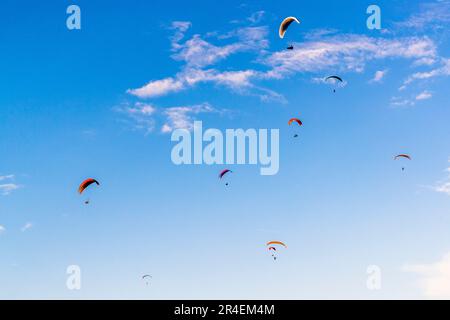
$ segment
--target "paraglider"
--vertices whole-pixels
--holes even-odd
[[[288,125],[290,126],[294,123],[296,123],[299,125],[297,126],[302,126],[303,124],[301,120],[297,118],[293,118],[288,121]],[[296,132],[294,135],[294,138],[298,138],[299,135]]]
[[[295,22],[299,24],[300,22],[296,17],[292,17],[292,16],[284,19],[280,25],[279,30],[279,36],[282,40],[283,39],[287,30],[292,23]]]
[[[228,173],[232,173],[232,171],[228,169],[226,169],[222,170],[219,174],[219,179],[221,179],[222,180],[226,174],[227,175]],[[227,182],[224,184],[227,186],[230,184]]]
[[[268,251],[271,252],[272,252],[272,257],[273,257],[275,261],[277,258],[275,254],[277,251],[277,247],[275,246],[281,246],[285,248],[287,248],[286,244],[280,241],[271,241],[267,243],[266,246],[268,246]]]
[[[147,274],[142,276],[142,280],[145,280],[146,281],[146,285],[150,284],[149,283],[149,281],[152,277],[153,276]]]
[[[398,160],[404,158],[402,159],[412,160],[411,156],[407,154],[400,154],[396,156],[395,155],[394,160]],[[406,170],[405,169],[405,167],[402,167],[402,171]]]
[[[268,250],[270,251],[272,251],[276,252],[277,251],[275,247],[269,247]],[[275,261],[276,259],[275,253],[272,253],[272,257],[273,257]]]
[[[78,189],[79,194],[81,195],[89,186],[93,184],[100,185],[98,181],[92,178],[87,178],[89,179],[84,180],[80,185]],[[84,201],[84,204],[88,205],[90,202],[90,200],[88,199]]]
[[[334,75],[330,76],[328,76],[325,80],[325,82],[330,82],[334,84],[339,83],[343,83],[343,79],[341,77]],[[334,87],[333,92],[336,92],[336,90]]]
[[[279,30],[279,36],[282,40],[283,39],[287,30],[292,23],[295,22],[299,24],[301,22],[295,17],[288,17],[284,19],[280,25]],[[291,43],[287,48],[287,50],[293,50],[294,48],[294,47]]]

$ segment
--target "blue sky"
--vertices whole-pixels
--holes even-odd
[[[450,80],[449,33],[450,1],[376,1],[381,10],[382,30],[369,30],[366,25],[368,0],[344,5],[338,1],[286,2],[281,6],[273,1],[230,1],[222,5],[208,1],[174,1],[155,4],[137,0],[115,3],[104,1],[75,1],[81,9],[81,30],[66,29],[68,1],[49,1],[36,7],[32,1],[5,1],[0,6],[3,16],[0,22],[0,60],[2,92],[0,96],[0,299],[99,298],[136,299],[259,298],[276,299],[325,298],[450,298],[450,156],[448,91]],[[280,172],[273,176],[260,176],[258,166],[236,164],[229,188],[218,181],[217,174],[224,166],[175,166],[170,160],[172,129],[190,128],[194,120],[202,120],[204,128],[280,128]],[[73,292],[66,288],[66,267],[75,264],[82,269],[82,290]],[[366,288],[366,267],[377,264],[382,270],[382,290],[371,291]],[[85,206],[77,191],[79,183],[87,177],[97,178],[102,186],[88,190],[91,203]],[[274,262],[264,244],[271,240],[283,240],[288,246]],[[296,16],[302,23],[292,26],[282,41],[278,36],[278,25],[287,16]],[[322,78],[338,73],[346,82],[335,94]],[[298,116],[304,123],[298,140],[293,139],[287,120]],[[401,152],[412,155],[405,168],[392,158]],[[145,273],[153,277],[148,287],[139,278]],[[293,51],[284,49],[294,43]]]

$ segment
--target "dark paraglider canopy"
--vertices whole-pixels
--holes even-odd
[[[396,158],[393,159],[397,160],[401,158],[406,158],[404,159],[412,160],[411,156],[407,154],[400,154],[394,157]]]
[[[221,179],[228,173],[232,173],[232,171],[228,169],[226,169],[222,170],[219,174],[219,179]]]
[[[142,280],[145,280],[146,281],[146,285],[150,284],[149,283],[149,280],[153,277],[150,275],[146,274],[142,276]]]
[[[343,79],[341,77],[334,75],[330,76],[328,76],[325,80],[325,81],[332,80],[332,79],[336,80],[340,82],[343,82]]]

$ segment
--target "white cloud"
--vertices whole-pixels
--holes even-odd
[[[221,36],[214,36],[220,40],[238,39],[223,45],[215,45],[196,34],[182,44],[178,41],[183,37],[177,36],[176,46],[172,45],[174,52],[172,58],[185,63],[181,71],[174,76],[152,81],[139,88],[127,90],[129,93],[140,98],[149,98],[161,96],[191,88],[200,83],[210,83],[222,85],[242,94],[250,94],[259,96],[262,100],[266,100],[268,96],[262,91],[271,91],[255,85],[256,81],[275,79],[282,79],[297,73],[316,73],[331,69],[343,71],[362,72],[369,61],[396,58],[410,59],[417,63],[425,59],[432,60],[437,57],[435,43],[427,37],[407,37],[394,39],[384,38],[375,38],[362,35],[348,34],[336,35],[334,30],[319,30],[309,36],[309,40],[295,45],[296,50],[290,51],[285,50],[272,53],[264,51],[268,46],[267,33],[267,27],[248,27],[233,30]],[[267,70],[250,69],[221,71],[210,67],[238,52],[255,52],[258,57],[254,62],[259,63],[259,67]],[[372,81],[381,81],[388,70],[379,70]],[[184,32],[190,27],[190,23],[183,23],[176,28],[177,32]],[[269,96],[273,99],[280,96],[279,101],[286,100],[279,94],[273,91]]]
[[[152,105],[139,102],[132,104],[126,103],[118,107],[114,108],[117,112],[124,114],[132,121],[132,125],[133,129],[146,132],[144,134],[148,134],[154,130],[155,125],[155,121],[153,115],[157,112],[157,108]]]
[[[4,226],[0,225],[0,235],[6,231],[6,228]]]
[[[416,13],[410,17],[405,21],[400,22],[396,23],[396,26],[404,30],[413,29],[417,31],[423,31],[431,29],[436,30],[440,30],[447,27],[450,22],[450,1],[446,0],[440,0],[436,1],[422,4],[420,12]]]
[[[174,32],[173,36],[169,39],[171,40],[172,50],[176,50],[180,47],[179,42],[184,38],[185,34],[190,27],[192,26],[191,22],[185,21],[173,21],[171,25],[170,29],[175,31]]]
[[[213,108],[209,103],[205,103],[194,105],[179,106],[162,108],[158,108],[152,105],[138,102],[131,105],[128,103],[114,109],[118,112],[126,115],[131,122],[132,129],[143,131],[147,134],[153,132],[158,122],[163,122],[161,129],[161,133],[168,133],[175,129],[182,128],[191,130],[195,119],[195,115],[211,113],[215,113],[222,114],[227,112],[227,110]]]
[[[373,38],[362,35],[348,34],[343,34],[306,42],[295,44],[296,50],[275,52],[264,59],[264,63],[272,68],[265,75],[269,78],[282,79],[289,75],[297,73],[316,72],[320,72],[331,69],[338,70],[344,72],[348,71],[359,72],[363,71],[367,62],[374,60],[378,60],[392,58],[399,58],[417,60],[426,57],[431,58],[436,56],[436,47],[431,39],[424,37],[410,37],[393,39],[383,38]]]
[[[439,261],[428,264],[408,264],[402,267],[403,271],[413,273],[417,275],[419,284],[423,291],[423,295],[428,298],[439,299],[450,299],[450,253],[446,253]]]
[[[12,182],[14,181],[15,176],[11,174],[7,175],[0,176],[0,181],[4,181],[8,183],[6,183],[0,184],[0,194],[4,196],[9,195],[11,192],[20,188],[20,186]]]
[[[436,186],[432,187],[433,190],[437,192],[446,194],[450,196],[450,167],[444,170],[449,174],[447,178],[444,180],[437,183]],[[449,161],[450,163],[450,160]]]
[[[19,186],[13,183],[10,183],[6,184],[0,184],[0,193],[5,196],[5,195],[9,195],[11,192],[20,188]]]
[[[166,78],[161,80],[151,81],[142,87],[135,89],[131,89],[127,90],[128,93],[141,98],[148,98],[161,96],[165,95],[169,93],[180,91],[184,88],[184,84],[180,81],[172,78]]]
[[[21,228],[21,232],[25,232],[33,227],[33,224],[29,222],[28,222]]]
[[[254,70],[231,70],[221,71],[214,68],[205,68],[216,64],[234,54],[241,52],[248,52],[252,51],[257,53],[268,47],[268,42],[267,37],[268,31],[267,27],[262,26],[238,28],[223,35],[215,36],[219,41],[234,39],[231,43],[220,45],[216,45],[204,39],[198,34],[194,35],[184,43],[180,43],[191,24],[187,22],[177,22],[172,25],[172,29],[175,30],[175,35],[171,39],[172,43],[173,59],[185,63],[181,71],[174,76],[148,82],[146,85],[135,89],[129,89],[127,92],[132,95],[142,98],[152,98],[161,96],[180,91],[194,86],[199,83],[204,83],[208,82],[225,86],[241,93],[248,93],[244,90],[253,87],[249,79],[257,76],[258,72]],[[256,19],[263,14],[260,12],[252,18]]]
[[[426,100],[431,98],[432,96],[432,94],[431,93],[427,91],[424,91],[422,92],[415,97],[416,100]]]
[[[193,128],[193,124],[194,120],[193,116],[203,113],[214,113],[218,111],[211,106],[211,105],[207,103],[197,105],[189,106],[172,107],[164,109],[163,114],[167,116],[167,122],[162,126],[161,130],[164,134],[170,132],[175,129],[186,129],[190,130]]]
[[[450,182],[445,182],[435,187],[435,190],[436,192],[445,193],[450,196]]]
[[[261,10],[254,13],[249,17],[247,19],[250,23],[255,24],[260,23],[263,18],[266,12]]]
[[[9,180],[15,179],[14,178],[15,176],[11,174],[12,175],[8,175],[0,176],[0,181]]]
[[[202,68],[216,63],[227,58],[231,55],[240,52],[249,51],[253,51],[257,52],[262,49],[266,48],[268,44],[266,37],[268,33],[267,27],[263,27],[247,27],[236,29],[222,36],[218,36],[219,40],[233,38],[237,38],[234,42],[222,45],[215,45],[203,39],[200,35],[196,34],[190,39],[176,48],[177,53],[176,53],[171,57],[178,61],[184,61],[187,68]]]
[[[382,70],[376,71],[372,80],[370,81],[374,83],[378,82],[381,82],[384,77],[385,77],[388,72],[387,68],[386,70]]]
[[[413,74],[406,79],[402,87],[400,88],[405,88],[410,84],[415,81],[420,80],[425,80],[437,77],[446,76],[450,76],[450,58],[444,58],[446,59],[442,59],[440,67],[428,71],[422,72],[418,72]]]
[[[319,29],[314,29],[311,31],[310,31],[304,35],[304,38],[308,40],[317,40],[326,36],[332,35],[338,33],[338,31],[337,29],[327,28],[323,28]]]
[[[414,101],[405,98],[399,97],[393,97],[390,102],[390,105],[394,107],[405,107],[412,106],[415,104]]]

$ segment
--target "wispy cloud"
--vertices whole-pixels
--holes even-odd
[[[269,78],[282,79],[289,75],[297,73],[316,72],[320,72],[331,69],[343,72],[362,72],[369,61],[377,60],[398,58],[415,60],[427,57],[433,57],[437,56],[435,43],[430,39],[425,37],[411,37],[391,39],[387,38],[374,38],[363,35],[349,34],[338,35],[325,37],[321,39],[300,43],[293,45],[296,49],[292,51],[281,51],[273,53],[264,59],[264,63],[272,68],[265,74]]]
[[[432,69],[428,71],[414,73],[405,80],[401,88],[399,89],[403,90],[404,89],[413,82],[420,80],[426,80],[431,79],[436,77],[449,76],[450,76],[450,58],[445,58],[441,60],[441,64],[439,67]]]
[[[417,31],[436,30],[440,30],[444,28],[448,28],[448,24],[450,23],[450,1],[446,0],[439,0],[422,4],[421,4],[419,12],[414,14],[404,21],[398,22],[395,24],[397,28],[404,29],[404,30],[413,29]]]
[[[174,21],[169,29],[174,31],[174,33],[170,39],[171,40],[172,50],[178,50],[180,46],[179,42],[185,37],[185,34],[191,26],[191,22],[187,21]]]
[[[450,166],[444,171],[447,173],[447,177],[443,180],[439,181],[432,189],[437,192],[446,194],[450,196]],[[449,162],[450,164],[450,160],[449,158]]]
[[[388,70],[386,69],[384,70],[382,70],[376,71],[373,77],[370,82],[373,83],[377,83],[382,82],[382,81],[388,72]]]
[[[0,194],[4,196],[8,195],[12,192],[20,188],[20,186],[12,182],[14,181],[15,176],[11,174],[7,175],[0,176],[0,182],[3,181],[8,183],[4,183],[0,184]]]
[[[241,89],[250,87],[250,78],[255,76],[257,72],[253,70],[221,71],[213,68],[205,68],[221,61],[238,52],[253,51],[257,51],[269,46],[266,39],[267,33],[267,27],[254,27],[240,28],[232,31],[221,38],[232,38],[236,39],[234,42],[221,46],[213,44],[205,40],[198,34],[181,44],[179,42],[190,24],[186,22],[177,22],[175,29],[177,32],[172,38],[172,49],[175,53],[171,56],[174,60],[181,61],[185,63],[181,71],[174,76],[158,80],[154,80],[139,88],[134,89],[130,89],[126,92],[140,98],[152,98],[165,95],[195,86],[196,84],[209,82],[225,86],[234,90],[239,90],[244,93]]]
[[[415,99],[419,101],[422,100],[426,100],[431,98],[432,96],[432,94],[428,91],[424,91],[422,92],[415,97]]]
[[[15,179],[14,178],[15,176],[11,174],[10,175],[6,175],[0,176],[0,181],[9,180]]]
[[[163,124],[161,130],[164,134],[170,132],[175,129],[185,129],[190,130],[193,128],[194,116],[203,113],[218,113],[219,111],[214,108],[208,103],[204,103],[198,105],[188,106],[184,106],[165,108],[163,113],[167,118],[167,122]]]
[[[29,222],[28,222],[21,228],[21,232],[25,232],[33,227],[33,224]]]
[[[6,231],[6,228],[4,226],[0,225],[0,235]]]
[[[133,104],[126,103],[121,106],[115,108],[116,111],[127,116],[131,123],[131,127],[135,130],[142,131],[148,134],[154,131],[156,127],[161,126],[160,133],[168,133],[176,129],[186,129],[191,130],[196,117],[201,114],[209,114],[213,113],[220,114],[228,113],[226,109],[217,109],[208,103],[206,102],[201,104],[169,107],[157,107],[143,103],[137,102]]]
[[[264,11],[260,10],[262,11],[258,11],[250,15],[247,19],[251,24],[257,24],[261,22],[265,14],[265,11]]]
[[[156,107],[152,106],[152,105],[140,102],[135,102],[133,105],[127,102],[113,109],[117,112],[123,114],[131,121],[131,125],[134,130],[143,131],[147,134],[151,133],[154,129],[155,125],[155,121],[153,116],[156,111]]]
[[[407,107],[415,105],[415,102],[409,99],[400,97],[392,97],[390,103],[391,106],[394,107]]]
[[[408,264],[402,267],[402,271],[413,273],[418,276],[418,282],[423,291],[423,295],[428,298],[441,299],[446,299],[450,298],[450,253],[446,253],[439,261],[426,264]]]
[[[318,73],[331,69],[343,72],[362,72],[369,61],[398,58],[409,59],[415,64],[424,59],[434,60],[437,56],[436,47],[433,41],[426,37],[377,38],[354,34],[336,34],[335,30],[318,30],[308,36],[306,41],[294,45],[295,50],[291,51],[286,50],[269,53],[267,36],[268,28],[264,26],[249,27],[235,29],[225,34],[215,36],[219,41],[225,39],[235,40],[222,45],[214,44],[197,34],[180,44],[181,33],[190,27],[189,23],[185,22],[175,28],[177,32],[172,38],[173,59],[184,62],[182,69],[174,76],[152,81],[141,87],[128,90],[129,93],[140,98],[153,98],[191,88],[201,83],[211,83],[223,86],[242,94],[251,94],[258,95],[262,99],[267,98],[266,94],[259,94],[261,87],[257,82],[285,78],[298,73]],[[222,71],[215,67],[219,62],[239,52],[252,52],[256,55],[256,59],[251,60],[252,68],[240,70],[230,70]],[[385,75],[387,70],[379,70],[372,81],[379,82]],[[283,100],[282,94],[272,92],[271,97],[279,97]]]
[[[318,29],[314,29],[308,32],[304,35],[304,38],[307,40],[317,40],[322,38],[326,36],[329,36],[335,34],[339,32],[339,30],[331,28],[322,28]]]

